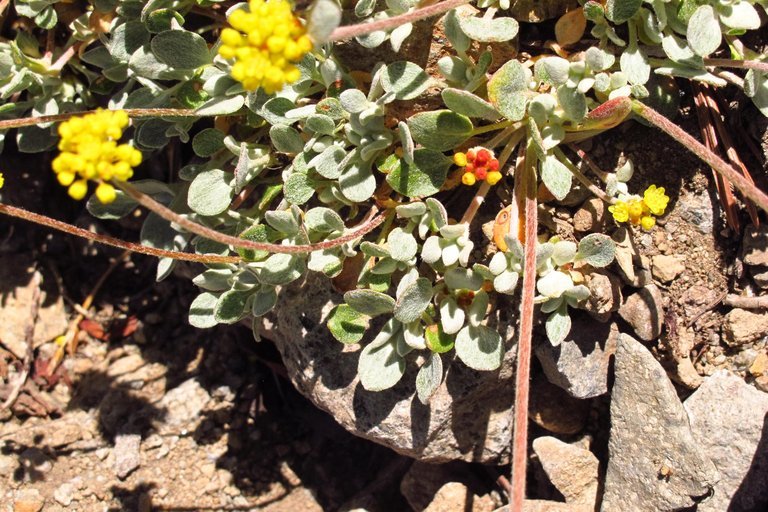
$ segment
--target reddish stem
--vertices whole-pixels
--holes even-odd
[[[98,234],[43,215],[31,212],[27,210],[0,203],[0,213],[32,222],[73,235],[100,243],[128,250],[134,252],[157,257],[164,257],[179,260],[206,263],[236,263],[242,260],[238,256],[203,255],[158,249],[128,242],[110,236]]]
[[[511,495],[509,511],[522,511],[525,497],[528,436],[528,411],[530,384],[530,370],[536,275],[537,205],[536,197],[535,152],[529,148],[523,156],[524,162],[523,173],[518,179],[523,181],[522,187],[525,209],[525,252],[523,282],[521,302],[521,313],[520,330],[518,338],[518,350],[515,392],[512,455]]]
[[[678,126],[652,108],[637,101],[633,101],[633,111],[640,116],[675,139],[728,180],[758,207],[768,212],[768,196],[727,163]]]
[[[329,37],[327,41],[340,41],[382,30],[390,30],[402,25],[415,22],[420,20],[439,15],[459,6],[469,3],[472,0],[447,0],[442,2],[431,5],[400,15],[390,18],[386,18],[370,22],[336,28]]]
[[[53,115],[38,116],[5,120],[0,120],[0,130],[4,130],[53,122],[64,121],[74,116],[80,116],[95,112],[95,109],[90,111],[72,112]],[[194,109],[153,108],[122,109],[132,118],[155,117],[193,117],[198,116]]]
[[[334,239],[313,244],[301,245],[286,245],[258,242],[224,234],[195,222],[186,217],[178,214],[137,189],[127,182],[116,182],[115,184],[140,204],[169,221],[176,224],[190,232],[211,240],[235,247],[264,251],[272,253],[286,253],[290,254],[305,253],[334,248],[363,236],[377,227],[385,220],[387,212],[385,211],[365,222],[358,228],[346,234]]]

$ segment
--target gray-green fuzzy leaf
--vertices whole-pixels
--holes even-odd
[[[189,188],[187,201],[190,208],[198,214],[206,216],[212,216],[217,215],[223,212],[228,208],[232,198],[233,192],[229,183],[231,176],[219,169],[215,169],[199,173],[194,179]]]
[[[471,120],[466,116],[447,110],[437,110],[418,113],[408,119],[407,123],[414,141],[429,149],[440,151],[445,151],[453,148],[465,141],[471,134],[473,127]]]
[[[170,67],[178,69],[195,69],[213,62],[205,39],[199,35],[185,30],[169,30],[159,34],[152,39],[151,44],[152,51],[159,59]]]
[[[381,75],[381,85],[386,92],[390,93],[394,93],[396,98],[400,100],[409,100],[414,99],[427,89],[429,82],[429,77],[423,69],[416,64],[406,61],[398,61],[386,66]]]
[[[430,303],[432,298],[432,286],[430,281],[425,278],[419,278],[408,286],[407,286],[399,296],[395,304],[394,313],[395,318],[404,323],[408,323],[417,320],[426,309]]]
[[[613,261],[615,254],[615,245],[609,236],[597,233],[593,233],[585,237],[579,242],[577,258],[586,262],[594,267],[604,267],[608,265]]]
[[[303,275],[306,270],[306,265],[302,257],[289,254],[273,254],[264,262],[264,266],[259,275],[259,279],[262,283],[275,286],[287,284],[297,279]]]
[[[368,327],[368,321],[366,317],[351,307],[347,304],[341,304],[334,307],[331,311],[328,317],[327,324],[330,331],[334,338],[345,344],[353,344],[359,342],[364,335]]]
[[[373,317],[382,314],[388,314],[393,312],[395,307],[395,299],[386,294],[367,289],[350,290],[343,295],[346,303],[360,313]]]
[[[447,88],[442,91],[441,95],[445,104],[450,110],[468,117],[476,117],[485,119],[491,121],[497,120],[501,115],[490,103],[470,92],[460,89]]]
[[[189,322],[193,327],[202,328],[211,328],[219,323],[214,316],[214,309],[218,301],[218,296],[212,293],[204,292],[196,297],[191,304],[189,314]]]
[[[437,390],[442,382],[443,374],[443,368],[441,356],[437,353],[432,353],[427,361],[422,365],[416,377],[416,385],[417,395],[421,403],[426,405]]]
[[[469,367],[475,370],[482,371],[492,371],[498,369],[501,365],[503,358],[503,341],[497,331],[481,325],[476,327],[468,326],[464,327],[457,335],[455,345],[457,356]]]
[[[400,333],[385,344],[377,346],[369,343],[361,352],[358,365],[358,373],[362,386],[369,391],[381,391],[393,387],[403,376],[405,369],[405,361],[397,352],[397,343],[402,334]]]
[[[252,291],[231,290],[222,294],[219,298],[214,309],[214,318],[218,323],[232,324],[238,321],[244,316],[246,303]]]

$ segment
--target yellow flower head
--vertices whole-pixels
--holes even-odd
[[[126,182],[133,174],[133,168],[141,164],[142,156],[140,152],[128,144],[117,144],[129,122],[128,115],[123,111],[99,110],[93,113],[71,118],[60,125],[58,130],[61,137],[58,147],[61,152],[53,161],[52,167],[60,183],[68,188],[69,195],[75,199],[80,200],[88,193],[88,180],[99,182],[96,192],[97,198],[103,203],[111,203],[115,198],[115,188],[108,182],[114,179]]]
[[[221,35],[222,44],[219,49],[219,55],[226,59],[235,59],[231,73],[232,77],[240,82],[246,90],[254,91],[261,87],[268,94],[272,94],[282,89],[285,84],[294,82],[300,78],[300,70],[295,66],[313,46],[304,26],[291,10],[291,4],[285,0],[249,0],[249,10],[239,9],[231,13],[228,19],[231,27],[223,29]]]
[[[3,187],[4,183],[4,177],[2,173],[0,173],[0,190]]]
[[[665,195],[665,190],[663,187],[657,188],[656,185],[651,185],[644,193],[643,201],[647,206],[653,215],[658,216],[663,215],[670,198]]]
[[[665,188],[658,188],[653,184],[645,191],[643,199],[636,195],[630,197],[625,200],[620,200],[608,208],[617,222],[628,222],[633,225],[640,226],[645,230],[649,230],[655,225],[656,221],[655,216],[663,215],[670,198],[665,195]]]

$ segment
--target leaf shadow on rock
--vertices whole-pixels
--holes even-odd
[[[747,473],[733,496],[727,512],[755,512],[768,510],[768,470],[766,453],[768,453],[768,413],[764,418],[761,437]]]

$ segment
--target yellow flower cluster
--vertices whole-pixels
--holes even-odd
[[[53,161],[52,167],[60,183],[68,188],[69,195],[78,201],[87,195],[89,180],[98,182],[95,195],[103,204],[111,203],[116,197],[115,189],[109,181],[114,180],[126,181],[133,176],[133,168],[141,164],[142,156],[140,152],[128,144],[117,144],[129,122],[129,118],[125,111],[100,110],[80,117],[73,117],[61,124],[58,130],[61,137],[58,147],[61,152]]]
[[[3,187],[4,183],[4,177],[2,173],[0,173],[0,190]]]
[[[625,200],[620,200],[615,204],[608,208],[617,222],[629,222],[633,225],[640,225],[644,230],[649,230],[654,226],[656,221],[655,216],[663,215],[669,201],[669,197],[665,195],[665,189],[662,187],[657,188],[656,185],[651,185],[644,193],[643,199],[636,195]]]
[[[312,49],[313,45],[300,20],[293,14],[290,3],[285,0],[249,0],[249,11],[238,9],[231,13],[228,20],[232,28],[223,29],[221,35],[222,44],[219,49],[219,55],[226,59],[236,59],[231,72],[232,77],[240,82],[246,90],[253,91],[261,87],[269,95],[281,90],[285,84],[294,82],[300,78],[300,71],[294,64],[298,62]]]

